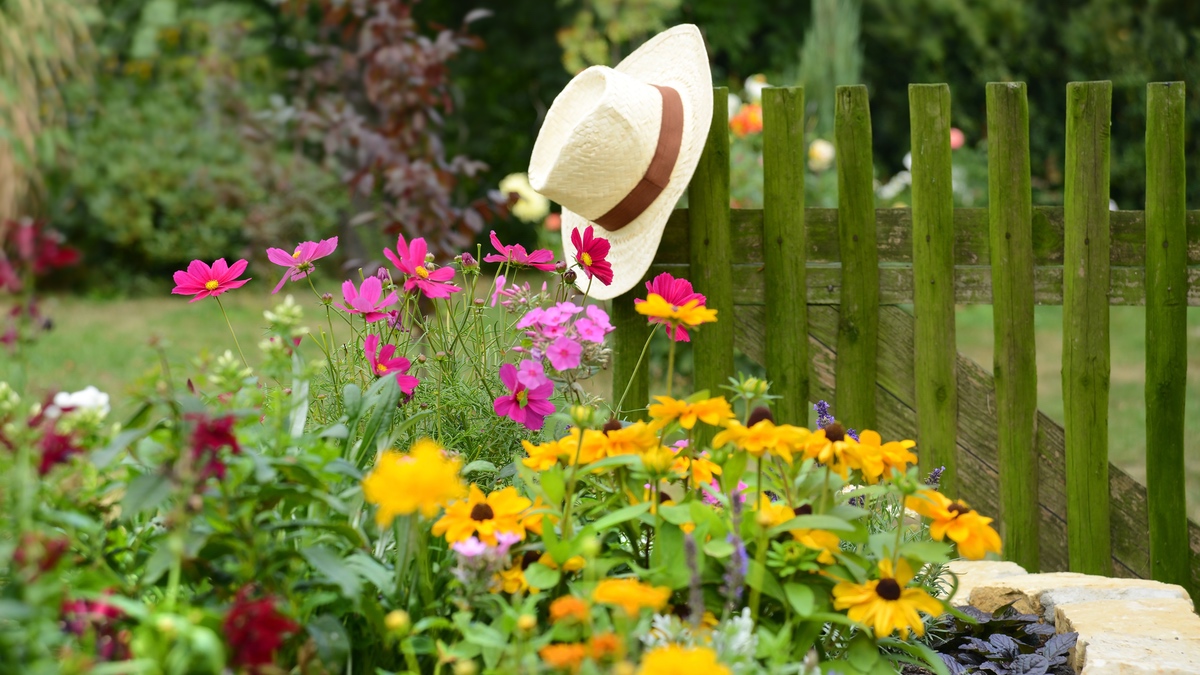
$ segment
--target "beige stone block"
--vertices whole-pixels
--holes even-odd
[[[1177,598],[1152,598],[1132,600],[1105,600],[1060,604],[1055,607],[1055,625],[1058,632],[1078,632],[1079,638],[1071,656],[1071,665],[1078,671],[1095,675],[1113,675],[1120,673],[1194,674],[1200,671],[1200,617],[1195,614],[1190,600]]]
[[[973,588],[970,595],[970,604],[983,611],[990,612],[1015,600],[1014,608],[1021,612],[1039,614],[1048,621],[1053,621],[1055,605],[1104,600],[1138,600],[1172,598],[1188,599],[1188,594],[1182,587],[1149,580],[1108,578],[1074,573],[1050,573],[1000,578]]]
[[[1026,575],[1027,571],[1018,564],[1007,561],[991,561],[987,560],[979,561],[958,560],[948,563],[947,568],[958,577],[958,587],[950,599],[951,604],[958,606],[969,605],[972,590],[979,586],[988,584],[1002,578]]]

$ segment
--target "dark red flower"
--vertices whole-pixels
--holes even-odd
[[[234,602],[223,623],[223,630],[227,641],[233,653],[233,663],[256,673],[261,666],[273,665],[275,652],[289,634],[298,631],[301,627],[276,610],[274,598],[269,597],[253,600],[249,598],[251,589],[248,585],[239,591]]]
[[[70,548],[70,541],[65,536],[52,537],[41,533],[27,532],[21,535],[20,544],[13,554],[14,567],[28,571],[29,577],[35,579],[42,574],[54,568]]]
[[[47,429],[39,442],[39,448],[42,452],[39,467],[39,473],[44,476],[55,466],[68,460],[70,456],[82,452],[82,448],[76,445],[76,440],[73,435],[60,433],[52,428]]]
[[[118,623],[124,616],[123,612],[118,608],[101,600],[92,600],[81,599],[65,601],[62,607],[63,629],[68,632],[81,637],[86,636],[90,631],[94,631],[98,658],[102,661],[120,661],[129,659],[131,655],[129,647],[130,637],[128,631],[120,630]]]
[[[224,479],[226,466],[219,452],[224,448],[229,448],[232,454],[240,454],[241,450],[233,431],[236,420],[231,414],[215,419],[200,414],[192,414],[187,417],[197,422],[192,439],[193,463],[199,468],[201,481],[215,475],[219,479]]]

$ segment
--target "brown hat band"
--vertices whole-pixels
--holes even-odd
[[[593,221],[609,232],[619,230],[641,215],[661,194],[668,184],[680,151],[684,124],[683,106],[679,93],[671,87],[654,85],[662,95],[662,121],[655,153],[641,180],[620,202],[609,211]]]

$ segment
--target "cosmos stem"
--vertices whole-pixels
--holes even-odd
[[[222,314],[226,322],[234,341],[235,345],[244,365],[249,368],[248,362],[242,351],[241,347],[231,323],[220,299],[219,296],[214,296]]]

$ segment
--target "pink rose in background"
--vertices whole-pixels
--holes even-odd
[[[952,150],[956,150],[962,147],[965,143],[965,134],[959,129],[953,126],[950,131],[950,144]]]

